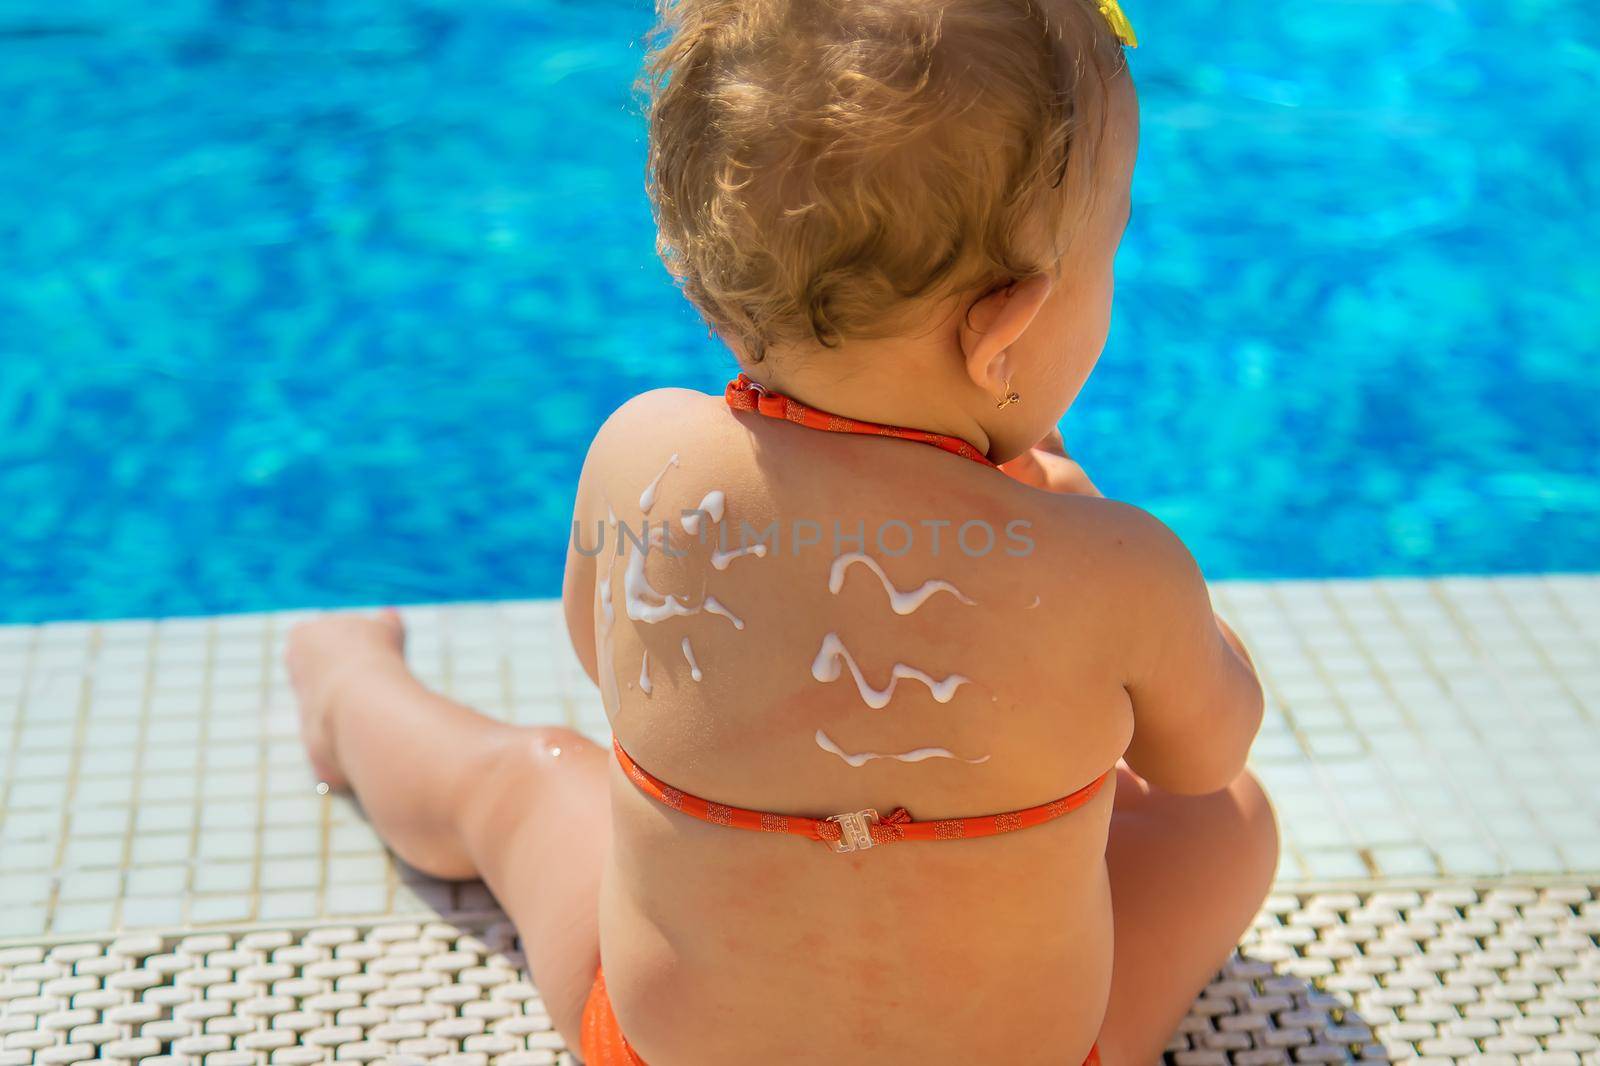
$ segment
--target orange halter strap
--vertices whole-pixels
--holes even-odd
[[[880,424],[827,413],[807,406],[789,397],[770,390],[741,373],[726,385],[725,399],[729,407],[737,411],[751,411],[769,417],[824,431],[890,437],[928,444],[992,468],[998,466],[968,442],[957,437],[909,428]]]
[[[1088,784],[1062,798],[1025,809],[975,817],[915,821],[902,806],[883,818],[872,808],[820,819],[755,811],[706,801],[669,785],[642,769],[613,737],[613,751],[620,765],[639,789],[667,807],[706,822],[751,831],[797,835],[828,843],[835,851],[847,852],[895,842],[965,839],[988,837],[1029,828],[1062,816],[1086,804],[1115,770],[1110,768]]]

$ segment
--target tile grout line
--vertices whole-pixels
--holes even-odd
[[[22,674],[17,692],[17,705],[11,729],[11,744],[6,758],[5,775],[0,777],[0,827],[4,826],[4,818],[9,814],[12,785],[21,759],[22,743],[27,710],[30,700],[32,680],[34,669],[34,648],[42,639],[39,626],[29,627],[29,637],[23,657]]]
[[[92,689],[88,668],[98,657],[98,626],[89,630],[88,646],[74,674],[77,690],[77,703],[70,744],[71,757],[68,762],[58,824],[59,832],[54,863],[53,889],[50,912],[47,918],[48,927],[54,924],[62,904],[60,891],[63,880],[73,872],[73,867],[65,861],[71,839],[70,829],[74,820],[74,801],[85,749],[84,738],[87,727],[89,696]],[[119,870],[118,880],[123,879]]]
[[[267,805],[270,773],[268,720],[276,633],[276,616],[268,614],[262,619],[257,628],[260,645],[259,670],[255,692],[256,698],[252,703],[257,747],[256,770],[256,817],[253,833],[249,911],[253,919],[259,920],[262,903],[265,857],[263,853],[268,825]]]
[[[159,627],[152,624],[146,640],[142,682],[140,686],[138,720],[128,802],[128,815],[124,824],[122,857],[119,870],[122,888],[114,902],[113,921],[115,928],[121,928],[128,896],[128,876],[135,871],[134,853],[137,817],[144,786],[146,761],[148,753],[154,695],[154,679]]]
[[[205,788],[206,760],[210,732],[212,684],[215,668],[217,620],[213,618],[208,620],[205,629],[205,650],[200,685],[201,699],[197,721],[194,778],[196,798],[189,833],[189,860],[187,864],[185,897],[181,903],[186,920],[192,921],[195,899],[199,892],[198,879],[202,864],[201,848],[203,823],[207,797]]]
[[[27,714],[32,702],[32,688],[36,665],[36,651],[43,638],[41,626],[28,627],[28,638],[23,655],[22,675],[17,694],[17,702],[12,729],[12,745],[7,756],[5,777],[0,778],[0,831],[4,830],[10,820],[16,773],[20,767]],[[47,891],[43,906],[43,927],[49,930],[59,887],[59,871],[51,868],[47,873]],[[0,838],[0,850],[6,846]]]

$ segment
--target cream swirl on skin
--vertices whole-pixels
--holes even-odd
[[[677,453],[673,453],[662,469],[641,493],[639,504],[641,512],[648,514],[654,504],[659,485],[667,470],[678,465],[679,457]]]
[[[915,589],[901,590],[895,587],[879,563],[864,552],[850,552],[839,555],[832,564],[828,585],[830,593],[836,595],[841,591],[847,571],[851,565],[859,563],[866,566],[877,576],[889,598],[892,610],[898,615],[908,615],[916,610],[937,593],[947,592],[966,605],[976,605],[974,601],[949,582],[941,579],[931,579]]]
[[[942,679],[937,679],[918,669],[903,663],[894,663],[887,687],[879,689],[868,683],[859,667],[836,633],[829,632],[823,639],[822,645],[812,664],[812,674],[816,680],[827,683],[837,680],[847,665],[863,701],[871,708],[880,709],[888,705],[900,680],[915,680],[927,686],[934,699],[941,703],[949,703],[960,685],[968,683],[969,679],[961,675],[952,674]]]
[[[725,494],[719,490],[712,490],[705,495],[696,509],[685,513],[679,518],[685,533],[693,536],[699,534],[702,519],[708,517],[713,525],[721,522],[725,511]]]
[[[853,768],[859,768],[874,760],[887,759],[909,763],[915,763],[937,758],[946,758],[973,764],[985,763],[991,757],[987,755],[976,758],[965,758],[956,755],[948,749],[941,747],[922,747],[899,753],[862,752],[850,753],[843,750],[822,730],[817,729],[815,736],[815,743],[825,751],[837,756]]]

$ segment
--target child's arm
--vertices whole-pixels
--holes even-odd
[[[612,560],[613,545],[608,541],[600,553],[586,555],[577,551],[576,545],[580,542],[588,549],[594,549],[597,535],[594,519],[585,517],[597,512],[584,506],[589,494],[589,481],[586,469],[580,480],[572,521],[578,524],[575,533],[570,527],[562,594],[565,619],[570,641],[579,660],[591,680],[598,684],[597,654],[595,640],[594,607],[598,565]],[[616,529],[607,529],[605,535],[608,539],[616,534]]]
[[[1157,519],[1138,509],[1112,503],[1114,548],[1105,555],[1111,569],[1123,571],[1114,586],[1119,604],[1127,608],[1116,613],[1130,626],[1119,646],[1137,649],[1125,686],[1134,705],[1135,732],[1126,756],[1129,766],[1158,787],[1177,793],[1205,793],[1226,787],[1242,769],[1263,714],[1263,696],[1251,657],[1236,634],[1212,609],[1209,592],[1195,560],[1180,540]],[[1029,452],[1002,467],[1015,480],[1061,495],[1103,496],[1067,451],[1057,430]]]
[[[1030,486],[1054,493],[1103,497],[1081,466],[1067,452],[1059,428],[1053,430],[1029,451],[1001,465],[1001,470],[1014,479]]]
[[[1125,637],[1133,653],[1125,687],[1133,703],[1134,735],[1125,756],[1129,766],[1159,788],[1178,793],[1206,793],[1226,787],[1242,770],[1263,716],[1263,693],[1252,662],[1240,639],[1216,614],[1198,565],[1181,541],[1156,519],[1130,508],[1139,517],[1129,524],[1130,566],[1119,582],[1130,606],[1123,619],[1134,628]]]

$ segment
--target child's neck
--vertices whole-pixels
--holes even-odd
[[[971,410],[973,386],[964,375],[959,351],[938,341],[938,332],[919,337],[855,340],[834,348],[810,347],[805,350],[773,348],[760,363],[739,362],[750,379],[818,410],[854,419],[953,436],[966,441],[986,455],[990,446],[990,437]]]

